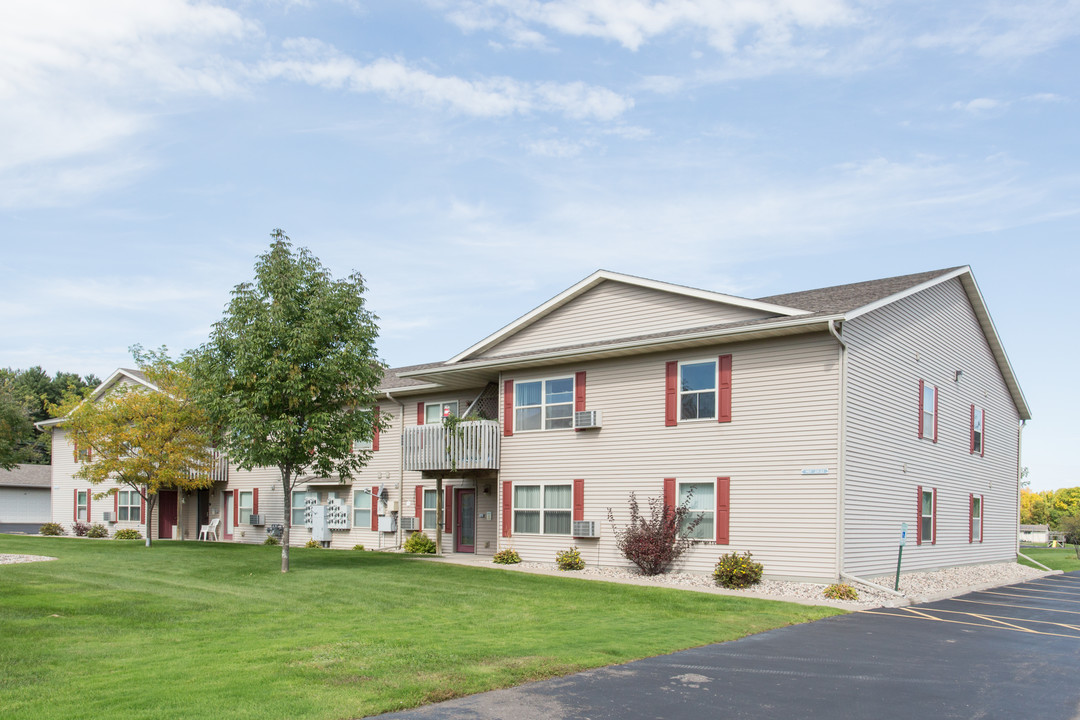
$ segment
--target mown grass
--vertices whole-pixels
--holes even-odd
[[[776,627],[838,614],[834,609],[441,564],[386,553],[293,549],[291,573],[279,573],[279,547],[164,541],[148,550],[138,542],[0,536],[0,553],[52,555],[57,561],[0,566],[0,713],[5,719],[94,718],[354,718],[740,637]]]
[[[1071,571],[1080,570],[1080,562],[1075,549],[1072,545],[1058,548],[1021,547],[1020,552],[1054,570]],[[1019,563],[1033,567],[1038,567],[1023,558],[1018,558]]]

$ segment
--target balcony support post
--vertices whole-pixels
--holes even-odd
[[[442,556],[442,533],[444,525],[443,512],[444,514],[443,489],[443,478],[441,474],[436,477],[436,556]]]

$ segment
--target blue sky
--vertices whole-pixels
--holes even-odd
[[[0,365],[105,374],[128,363],[131,343],[181,350],[200,344],[277,226],[314,252],[336,275],[362,271],[382,326],[381,353],[392,366],[446,359],[599,268],[752,297],[964,264],[971,264],[1034,412],[1023,446],[1035,489],[1080,484],[1071,419],[1080,394],[1072,377],[1080,200],[1078,137],[1080,2],[889,2],[885,0],[670,0],[397,0],[393,2],[214,2],[99,0],[93,3],[10,0],[0,5],[0,254]]]

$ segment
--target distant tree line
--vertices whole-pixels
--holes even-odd
[[[1021,511],[1020,520],[1022,524],[1041,525],[1047,525],[1056,530],[1062,530],[1062,524],[1066,519],[1080,516],[1080,486],[1055,490],[1033,491],[1026,488],[1021,488]]]
[[[50,418],[49,406],[56,406],[66,396],[101,384],[101,379],[92,374],[81,376],[74,373],[58,371],[52,377],[40,365],[25,369],[0,368],[0,467],[8,469],[19,463],[36,464],[50,464],[51,434],[37,432],[32,424]]]

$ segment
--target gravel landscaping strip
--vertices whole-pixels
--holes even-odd
[[[45,561],[56,560],[57,558],[48,556],[28,555],[6,554],[0,554],[0,565],[24,563]]]

